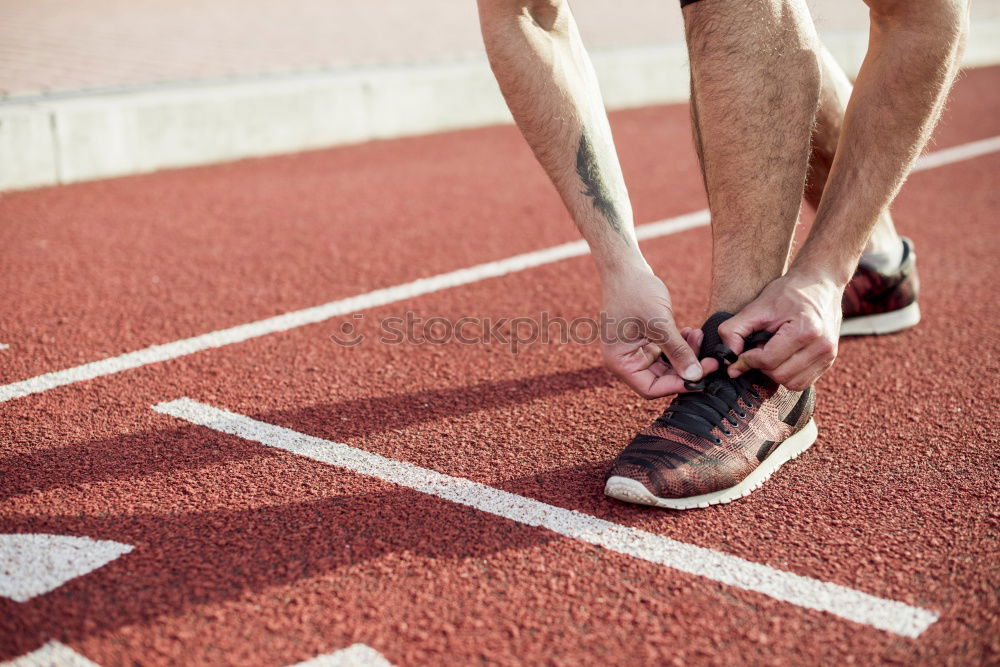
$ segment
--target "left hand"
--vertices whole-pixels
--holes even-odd
[[[787,274],[772,281],[757,298],[720,326],[719,331],[724,343],[741,356],[729,368],[729,377],[737,377],[750,369],[759,369],[775,381],[793,391],[801,391],[812,385],[833,363],[836,357],[842,313],[841,304],[843,287],[827,277],[796,273],[794,269]],[[743,351],[744,339],[757,331],[768,331],[775,335],[762,347]]]

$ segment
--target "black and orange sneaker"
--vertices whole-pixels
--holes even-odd
[[[845,290],[842,300],[843,319],[840,332],[841,336],[888,334],[910,328],[919,323],[921,315],[917,301],[919,285],[915,264],[916,257],[912,242],[906,238],[902,238],[904,246],[903,257],[897,270],[889,274],[884,274],[859,265]]]
[[[817,436],[817,428],[812,418],[816,394],[811,387],[802,392],[789,391],[755,369],[734,379],[727,376],[726,367],[736,356],[722,344],[717,327],[732,315],[716,312],[702,327],[704,336],[699,356],[719,358],[721,369],[703,378],[701,390],[678,395],[659,418],[638,434],[618,457],[606,477],[605,494],[622,501],[675,509],[702,508],[739,499],[758,488],[784,463],[796,457],[811,446]]]

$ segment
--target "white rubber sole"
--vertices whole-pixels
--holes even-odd
[[[921,317],[919,305],[915,302],[897,311],[864,316],[859,316],[843,320],[840,331],[840,336],[875,335],[894,333],[914,326],[919,323]]]
[[[605,491],[607,496],[626,502],[680,510],[706,508],[711,505],[728,503],[746,496],[763,485],[780,466],[797,457],[814,443],[817,437],[818,432],[815,420],[811,419],[802,429],[785,440],[748,477],[738,484],[728,488],[710,493],[682,498],[660,498],[652,494],[642,483],[625,477],[613,476],[606,481]]]

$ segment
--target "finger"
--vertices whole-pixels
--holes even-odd
[[[816,383],[825,372],[831,368],[836,357],[835,352],[831,353],[829,347],[823,341],[819,341],[810,348],[811,356],[807,363],[802,364],[802,370],[796,373],[791,371],[792,377],[786,380],[783,384],[788,388],[795,391],[801,391]]]
[[[670,374],[676,375],[671,366],[667,363],[658,358],[649,368],[652,373],[658,377]]]
[[[621,350],[606,347],[602,350],[605,366],[617,376],[623,379],[632,374],[650,369],[654,363],[664,364],[658,360],[661,355],[658,347],[650,343],[646,343],[629,349]]]
[[[821,366],[810,368],[800,375],[785,383],[784,386],[791,391],[803,391],[809,387],[813,386],[828,369]]]
[[[647,335],[664,353],[675,370],[685,379],[692,381],[697,381],[702,377],[703,371],[694,350],[681,335],[672,319],[668,317],[650,319],[647,325],[648,329]]]
[[[660,349],[655,345],[651,343],[647,343],[636,350],[635,354],[640,355],[645,359],[638,368],[648,368],[659,361],[660,353]]]
[[[797,352],[775,368],[762,371],[776,382],[785,387],[791,389],[790,384],[808,375],[817,362],[817,356],[811,349],[805,349]]]
[[[653,398],[658,398],[683,393],[689,392],[684,386],[684,380],[680,377],[673,373],[669,374],[656,378],[650,386],[649,391]]]
[[[650,368],[636,372],[622,375],[621,379],[631,388],[644,398],[653,399],[684,392],[683,380],[673,372],[657,377]]]
[[[696,351],[699,351],[704,338],[704,333],[699,329],[685,327],[681,332],[683,337],[691,348]]]
[[[719,369],[720,365],[719,361],[714,358],[708,357],[700,360],[703,376],[714,372]],[[661,351],[658,361],[660,363],[670,372],[675,372],[669,362],[669,361]]]
[[[798,375],[782,384],[787,388],[794,391],[803,391],[817,382],[820,378],[833,364],[820,357],[814,362]]]
[[[795,337],[783,332],[780,328],[777,333],[762,347],[752,349],[742,353],[737,360],[728,369],[729,376],[734,378],[749,370],[754,368],[766,371],[774,370],[801,350],[801,346]]]
[[[737,354],[743,353],[744,347],[744,339],[750,336],[754,331],[766,330],[769,323],[767,319],[763,317],[763,313],[759,313],[754,310],[752,304],[721,324],[717,329],[724,344]]]
[[[720,366],[720,364],[718,360],[714,358],[704,358],[701,361],[704,376],[705,375],[712,373],[718,370]]]
[[[649,370],[658,377],[674,372],[668,361],[665,358],[659,347],[652,343],[648,343],[642,347],[642,352],[648,359],[652,359],[648,366]]]

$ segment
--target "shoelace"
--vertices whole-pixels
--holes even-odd
[[[710,355],[719,361],[719,369],[696,383],[685,382],[685,386],[692,392],[678,395],[664,413],[656,421],[662,425],[669,425],[697,436],[709,438],[718,445],[722,440],[710,432],[717,426],[723,434],[728,436],[732,433],[726,425],[737,426],[738,422],[730,416],[731,412],[743,420],[747,416],[738,399],[743,399],[744,405],[751,405],[751,399],[760,400],[760,395],[753,388],[748,373],[734,379],[727,375],[727,366],[736,361],[737,357],[726,345],[718,344]],[[772,335],[766,332],[756,332],[746,339],[745,349],[749,349],[767,341]]]

